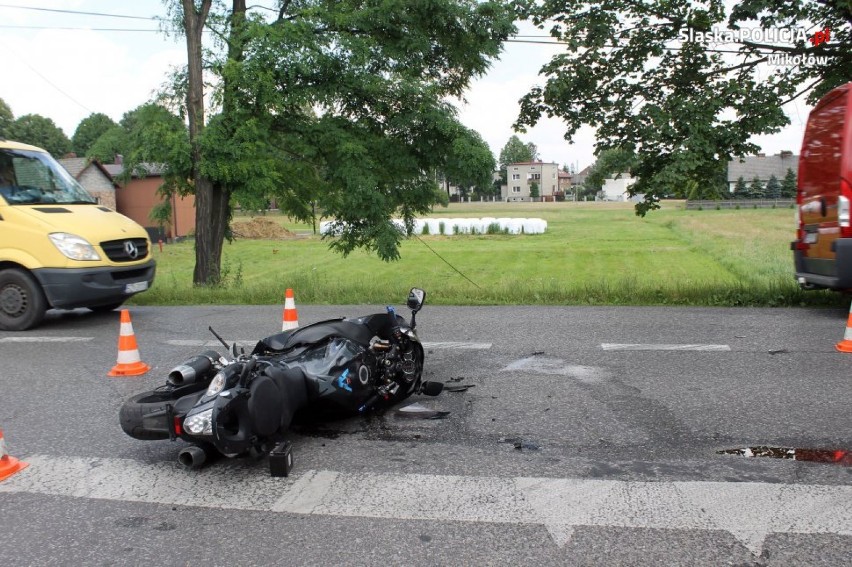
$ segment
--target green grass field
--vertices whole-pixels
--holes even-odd
[[[283,240],[239,240],[225,245],[222,264],[223,283],[212,289],[192,287],[194,253],[192,241],[165,245],[163,253],[155,252],[159,270],[153,289],[132,298],[136,304],[281,304],[285,288],[293,287],[298,302],[328,304],[380,304],[400,302],[412,285],[428,289],[430,303],[450,305],[506,304],[779,306],[800,305],[843,305],[843,297],[833,293],[800,291],[792,276],[793,211],[789,209],[760,209],[685,211],[680,203],[671,203],[641,219],[634,214],[632,205],[611,203],[467,203],[434,210],[434,217],[541,217],[549,222],[545,235],[490,235],[422,236],[404,241],[399,262],[385,263],[362,251],[345,258],[328,249],[328,242],[310,233],[310,228],[278,215],[266,214],[300,236]],[[475,283],[457,274],[442,258]]]

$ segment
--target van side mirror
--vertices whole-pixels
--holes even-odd
[[[425,301],[426,293],[424,290],[417,288],[411,288],[407,301],[407,305],[409,309],[411,309],[413,313],[417,313],[422,307]]]

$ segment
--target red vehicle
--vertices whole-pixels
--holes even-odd
[[[821,99],[810,113],[801,149],[798,173],[797,212],[797,238],[791,245],[794,254],[796,279],[804,289],[852,290],[852,219],[849,214],[852,203],[852,81],[832,90]]]

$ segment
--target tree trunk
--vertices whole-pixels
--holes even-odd
[[[188,64],[187,110],[189,121],[189,132],[193,155],[193,179],[195,187],[196,223],[195,245],[196,261],[193,278],[194,285],[209,285],[219,283],[221,276],[221,258],[225,235],[231,215],[230,206],[230,189],[217,184],[201,174],[200,167],[203,157],[198,140],[204,128],[204,104],[202,42],[202,32],[213,0],[204,0],[197,11],[193,0],[182,0],[185,32],[187,40]],[[231,59],[242,60],[243,49],[242,28],[245,19],[246,5],[245,0],[233,0],[231,38],[228,55]],[[226,83],[223,111],[227,117],[234,107],[234,96]]]
[[[193,0],[182,0],[183,12],[183,21],[187,45],[188,64],[187,111],[189,126],[189,137],[192,150],[193,176],[196,213],[195,241],[196,259],[193,281],[197,285],[205,285],[218,282],[220,274],[221,241],[217,245],[212,220],[215,214],[215,206],[212,182],[200,173],[203,156],[198,142],[204,127],[204,103],[202,45],[202,32],[213,0],[204,0],[197,11]]]

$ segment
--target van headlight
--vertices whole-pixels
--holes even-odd
[[[76,235],[65,233],[52,233],[48,235],[52,242],[61,253],[68,258],[73,260],[88,261],[101,261],[100,257],[91,244],[83,238]]]
[[[184,421],[184,429],[194,435],[212,435],[212,418],[213,408],[188,416]]]

